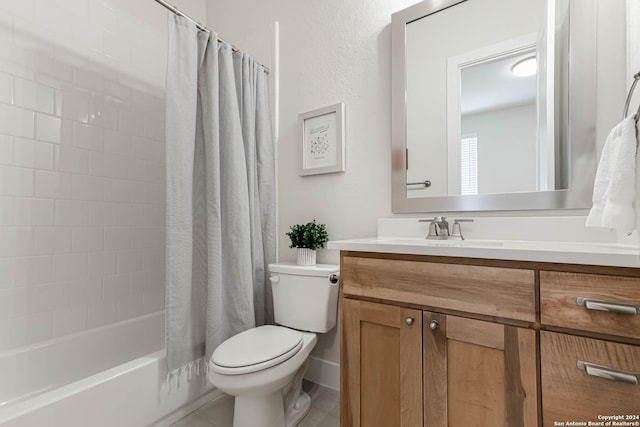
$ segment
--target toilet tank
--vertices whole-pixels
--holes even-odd
[[[321,333],[327,332],[336,326],[339,289],[338,283],[331,283],[330,276],[339,273],[338,265],[319,264],[311,266],[303,266],[292,263],[269,264],[270,278],[273,293],[274,319],[277,324],[300,330]]]

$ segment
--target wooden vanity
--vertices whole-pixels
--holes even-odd
[[[563,426],[570,422],[606,422],[608,416],[623,416],[617,421],[640,422],[640,315],[632,314],[640,302],[640,268],[598,266],[541,262],[368,252],[341,250],[341,427],[497,427]]]

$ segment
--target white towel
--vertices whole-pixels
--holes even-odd
[[[604,146],[594,182],[593,205],[586,222],[586,227],[597,227],[610,228],[629,233],[636,228],[636,209],[635,202],[636,196],[636,165],[636,125],[634,117],[630,116],[614,127],[608,136]]]

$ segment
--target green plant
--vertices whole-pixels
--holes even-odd
[[[285,234],[291,239],[290,248],[307,248],[312,250],[316,250],[320,248],[323,248],[328,241],[328,235],[325,224],[318,224],[315,219],[314,220],[305,224],[297,224],[290,227],[290,231]]]

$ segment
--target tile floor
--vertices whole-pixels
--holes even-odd
[[[302,388],[310,395],[312,402],[312,407],[309,413],[297,427],[340,427],[339,414],[339,392],[327,388],[310,382],[305,381]],[[232,427],[233,411],[233,397],[225,396],[204,406],[172,425],[171,427]]]

